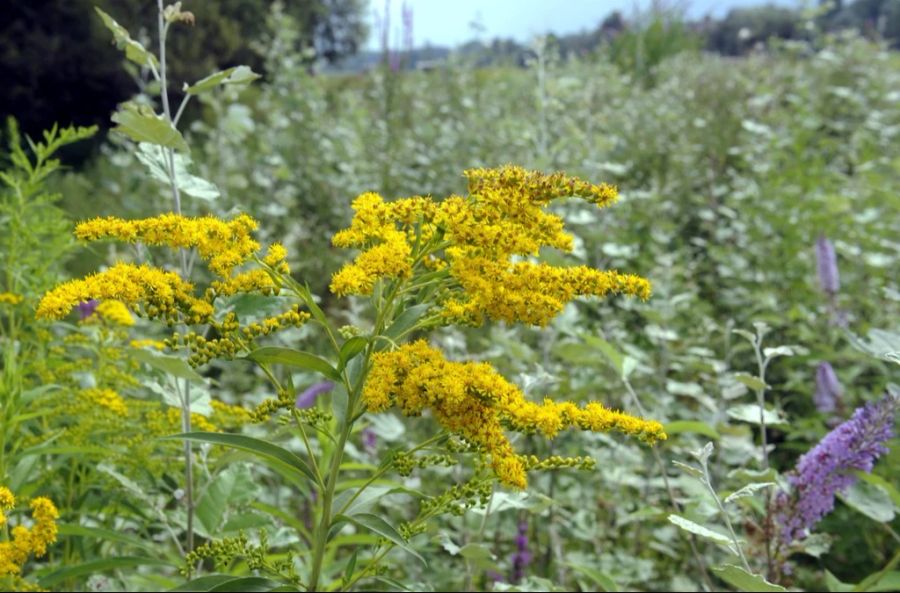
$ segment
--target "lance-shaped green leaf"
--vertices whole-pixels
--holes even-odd
[[[261,363],[275,363],[320,373],[327,378],[337,382],[341,382],[341,377],[337,370],[326,360],[318,356],[302,351],[280,347],[264,347],[247,354],[246,359]]]
[[[162,439],[179,439],[221,445],[248,452],[263,460],[275,465],[281,470],[288,468],[296,471],[309,479],[314,483],[319,484],[318,480],[309,465],[301,458],[292,452],[271,443],[245,435],[222,433],[198,432],[191,432],[174,435]]]
[[[349,521],[359,526],[374,532],[379,535],[387,539],[419,560],[427,566],[427,564],[423,557],[410,547],[401,535],[395,528],[382,518],[376,515],[367,513],[359,513],[354,515],[339,515],[335,517],[334,522],[337,523],[344,521]]]
[[[138,142],[146,142],[175,149],[185,153],[189,152],[188,146],[181,134],[165,117],[156,114],[150,107],[143,105],[138,105],[132,102],[125,102],[112,116],[112,121],[119,124],[113,129]]]
[[[94,7],[106,27],[112,32],[116,46],[124,51],[127,59],[142,66],[147,66],[152,64],[155,67],[158,63],[156,57],[150,52],[140,43],[132,39],[128,31],[118,23],[109,15],[99,8]]]
[[[213,74],[204,78],[193,85],[185,87],[184,91],[191,95],[197,95],[211,90],[219,85],[245,85],[250,83],[261,77],[246,66],[236,66]]]

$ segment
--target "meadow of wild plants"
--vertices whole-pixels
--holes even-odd
[[[167,35],[193,18],[174,4],[160,12],[160,46],[143,45],[106,13],[98,12],[138,82],[134,98],[111,115],[115,126],[98,157],[80,170],[65,169],[55,153],[95,133],[66,123],[30,140],[8,122],[0,182],[0,350],[0,587],[13,590],[176,591],[448,590],[485,591],[886,591],[900,589],[900,450],[894,437],[900,356],[900,55],[858,35],[814,33],[805,41],[773,42],[746,57],[726,58],[691,50],[663,52],[652,62],[599,54],[564,60],[539,40],[527,68],[478,67],[459,59],[427,72],[376,70],[362,75],[312,76],[288,16],[276,10],[268,22],[266,77],[238,66],[197,81],[170,80],[166,68],[180,57],[164,51]]]

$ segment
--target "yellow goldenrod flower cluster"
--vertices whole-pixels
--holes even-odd
[[[17,294],[9,292],[0,292],[0,304],[4,304],[17,305],[23,301],[23,297]]]
[[[173,321],[180,310],[191,323],[201,323],[209,319],[213,311],[212,305],[193,296],[193,285],[180,278],[178,274],[146,265],[119,263],[103,272],[92,274],[84,278],[65,282],[44,295],[37,308],[37,316],[42,318],[57,319],[65,317],[77,303],[93,299],[114,299],[132,307],[142,306],[145,314],[151,318],[161,317]]]
[[[94,219],[77,224],[75,235],[82,240],[117,239],[127,242],[180,249],[195,248],[201,259],[205,260],[216,277],[200,297],[195,294],[194,285],[174,272],[151,266],[119,263],[105,271],[64,283],[44,295],[38,306],[37,315],[42,318],[59,319],[68,315],[74,306],[91,299],[103,299],[96,311],[96,315],[115,324],[133,325],[132,311],[150,318],[162,318],[169,323],[204,324],[213,322],[215,298],[253,292],[269,295],[278,293],[277,275],[290,273],[285,246],[278,243],[272,244],[261,259],[256,258],[260,246],[251,234],[258,226],[254,219],[243,214],[227,222],[210,216],[194,218],[173,214],[165,214],[153,218],[128,220],[112,217]],[[238,267],[253,260],[265,268],[235,271]],[[267,325],[263,330],[252,329],[255,336],[270,333]]]
[[[337,295],[370,294],[377,279],[410,279],[420,268],[444,273],[440,299],[444,321],[480,325],[486,317],[509,322],[519,321],[538,326],[546,325],[575,296],[604,296],[615,292],[647,298],[650,294],[650,282],[638,276],[591,269],[583,266],[569,268],[529,261],[514,261],[523,257],[537,257],[544,246],[570,252],[573,238],[564,231],[563,219],[544,210],[553,199],[574,196],[601,207],[612,204],[618,195],[614,186],[596,185],[559,173],[547,175],[513,166],[467,170],[469,196],[452,196],[441,202],[418,196],[389,202],[373,192],[360,195],[353,203],[355,214],[350,226],[333,236],[334,246],[361,248],[363,252],[333,276],[331,290]]]
[[[165,214],[153,218],[134,220],[126,220],[114,217],[99,218],[77,224],[75,234],[79,239],[90,241],[111,238],[130,243],[140,242],[152,246],[165,246],[175,249],[196,247],[201,258],[208,262],[210,270],[222,277],[230,277],[232,270],[250,259],[260,247],[251,234],[259,225],[252,217],[243,214],[230,221],[223,221],[211,216],[192,218],[174,214]]]
[[[118,393],[111,389],[105,388],[88,388],[80,391],[79,396],[85,401],[93,405],[101,407],[121,416],[125,416],[129,413],[124,400]]]
[[[22,525],[15,526],[10,533],[10,541],[0,542],[0,576],[18,575],[30,554],[40,558],[45,555],[50,544],[56,541],[58,530],[56,523],[59,514],[57,509],[51,500],[45,497],[36,497],[30,503],[34,524],[30,529]],[[15,504],[15,500],[10,491],[4,487],[0,487],[0,509],[9,510]],[[0,512],[3,519],[0,524],[7,522],[5,516]]]
[[[418,416],[429,408],[442,426],[483,448],[491,457],[492,470],[501,482],[519,488],[526,488],[526,467],[535,465],[516,454],[504,432],[504,427],[523,433],[539,432],[549,439],[568,427],[597,432],[616,431],[635,436],[648,443],[667,438],[661,424],[605,408],[602,404],[592,402],[582,407],[570,402],[558,403],[546,398],[541,404],[528,401],[517,387],[507,381],[488,364],[473,362],[462,363],[447,361],[441,352],[421,340],[402,346],[395,351],[376,354],[363,394],[368,409],[373,412],[383,411],[395,404],[406,416]]]

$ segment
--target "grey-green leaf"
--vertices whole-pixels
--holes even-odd
[[[763,482],[761,483],[751,483],[744,486],[724,499],[724,502],[728,503],[741,498],[753,496],[757,491],[774,485],[774,482]]]
[[[260,78],[260,75],[254,72],[247,66],[243,65],[229,68],[225,70],[217,72],[204,78],[193,85],[186,87],[185,90],[189,95],[197,95],[211,90],[219,85],[246,85]]]
[[[118,124],[114,130],[126,135],[137,142],[146,142],[174,149],[185,153],[189,152],[188,146],[181,134],[165,117],[156,114],[150,107],[136,104],[132,102],[125,102],[112,116],[112,121]]]
[[[712,541],[729,549],[733,554],[737,555],[737,550],[734,548],[734,544],[728,536],[712,530],[686,518],[673,514],[669,514],[668,520],[680,528],[691,533]]]
[[[721,578],[740,591],[757,592],[781,592],[788,591],[784,587],[770,583],[761,576],[750,573],[742,568],[732,565],[727,564],[719,567],[713,567],[712,570]]]
[[[113,34],[115,44],[119,49],[123,49],[128,60],[143,66],[153,65],[155,67],[158,63],[156,57],[150,52],[140,43],[132,39],[128,31],[118,23],[109,15],[99,8],[95,7],[96,12],[98,13],[104,24]]]
[[[149,350],[135,349],[132,353],[132,358],[149,365],[151,367],[164,372],[172,376],[198,383],[205,383],[205,379],[200,375],[186,362],[182,359],[177,357],[155,354]]]
[[[216,200],[220,195],[220,191],[214,184],[200,177],[195,176],[188,172],[188,167],[192,164],[192,160],[187,155],[175,154],[173,159],[175,183],[180,190],[193,197],[207,201]],[[157,145],[141,142],[136,153],[137,159],[146,166],[152,177],[165,184],[171,183],[168,171],[167,157],[165,151]]]

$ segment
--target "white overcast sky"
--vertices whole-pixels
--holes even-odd
[[[594,29],[610,11],[618,10],[627,17],[638,8],[646,9],[651,3],[647,0],[636,1],[632,0],[405,0],[413,15],[413,36],[415,46],[419,47],[427,42],[440,46],[454,46],[476,38],[472,23],[477,21],[484,30],[480,38],[511,37],[522,43],[535,36],[550,32],[565,34]],[[668,6],[681,6],[692,18],[710,14],[721,18],[730,8],[769,4],[793,6],[798,4],[797,0],[712,0],[669,1],[662,2]],[[402,21],[401,10],[404,0],[369,0],[369,22],[371,26],[367,49],[380,49],[379,25],[386,8],[390,8],[391,45],[400,46]]]

